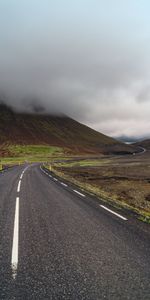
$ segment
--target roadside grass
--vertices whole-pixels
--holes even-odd
[[[12,146],[8,146],[7,148],[11,154],[11,156],[7,157],[1,157],[0,160],[0,164],[1,166],[6,165],[20,164],[28,162],[28,163],[37,162],[42,162],[51,161],[55,158],[57,157],[60,158],[64,155],[64,149],[60,147],[49,146],[45,145],[10,145]]]
[[[61,171],[59,171],[55,168],[53,166],[51,170],[59,177],[63,178],[69,182],[74,184],[76,185],[82,190],[89,193],[90,194],[97,197],[105,202],[110,204],[119,209],[123,208],[136,213],[139,219],[139,220],[143,221],[147,223],[150,223],[150,213],[147,212],[141,208],[137,206],[138,207],[130,205],[129,205],[128,201],[122,199],[120,198],[119,200],[118,196],[113,193],[111,195],[109,192],[109,194],[104,190],[97,186],[92,185],[94,184],[85,183],[87,182],[82,182],[79,180],[67,175]]]
[[[72,161],[61,162],[57,164],[60,167],[71,167],[69,168],[74,167],[87,167],[89,166],[96,167],[109,163],[110,161],[109,159],[105,160],[99,159],[88,159],[84,158],[86,159],[81,158],[81,160],[76,161],[74,161],[70,160]]]
[[[145,160],[140,156],[135,158],[131,156],[125,157],[118,157],[114,156],[116,157],[111,157],[95,159],[73,159],[60,162],[53,161],[51,164],[51,169],[55,174],[80,187],[84,191],[96,196],[104,201],[109,203],[114,206],[118,208],[124,208],[131,211],[135,212],[139,219],[147,223],[150,223],[150,182],[149,178],[150,174],[150,169],[146,167],[149,160]],[[49,169],[49,163],[45,166]]]
[[[150,224],[150,216],[145,216],[147,215],[143,216],[143,215],[139,217],[139,220],[144,222]]]

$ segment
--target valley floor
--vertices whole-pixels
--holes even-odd
[[[90,192],[99,196],[108,201],[113,201],[116,205],[120,205],[133,210],[138,213],[140,213],[145,221],[149,221],[150,213],[150,152],[148,151],[140,155],[110,156],[104,156],[99,158],[95,158],[71,159],[71,161],[62,162],[58,162],[53,165],[53,170],[59,175],[69,180],[78,185],[82,188]]]
[[[150,223],[150,151],[144,151],[138,154],[134,155],[104,155],[74,155],[68,152],[64,149],[60,147],[55,147],[44,145],[33,145],[27,146],[15,145],[7,148],[12,154],[12,156],[8,155],[8,157],[1,157],[0,162],[0,169],[8,166],[21,164],[24,163],[41,162],[46,163],[46,166],[51,168],[56,174],[75,184],[81,188],[118,207],[124,207],[133,211],[140,215],[142,220]]]

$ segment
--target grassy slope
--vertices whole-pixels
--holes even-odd
[[[1,157],[0,161],[2,165],[8,164],[15,164],[27,162],[31,163],[32,162],[41,162],[50,161],[55,157],[62,157],[64,154],[64,152],[62,148],[58,147],[43,145],[12,145],[8,147],[11,154],[11,155],[5,157]]]
[[[1,156],[10,156],[11,150],[11,145],[46,145],[59,147],[64,148],[71,151],[75,153],[109,153],[118,152],[116,153],[125,152],[134,152],[135,150],[132,146],[128,146],[96,131],[70,118],[63,116],[60,117],[56,116],[41,115],[29,114],[19,114],[15,113],[11,110],[0,104],[0,134]]]

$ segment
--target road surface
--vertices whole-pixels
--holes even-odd
[[[136,220],[130,214],[110,208],[102,202],[90,197],[74,187],[49,174],[44,173],[38,164],[27,166],[18,166],[0,174],[0,299],[18,299],[22,300],[35,299],[73,299],[77,300],[84,299],[137,299],[150,299],[150,242],[149,225]]]
[[[141,151],[136,153],[133,154],[135,155],[139,155],[143,154],[147,151],[144,147],[138,146],[139,149],[141,149]]]

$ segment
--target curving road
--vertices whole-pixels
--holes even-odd
[[[144,147],[138,146],[138,148],[139,148],[143,151],[141,151],[137,154],[143,154],[147,151]]]
[[[0,174],[0,295],[0,299],[18,299],[22,300],[35,299],[73,299],[77,300],[84,299],[133,299],[150,299],[150,235],[149,226],[136,220],[124,211],[117,211],[100,201],[90,197],[81,191],[40,168],[38,164],[16,167]]]

